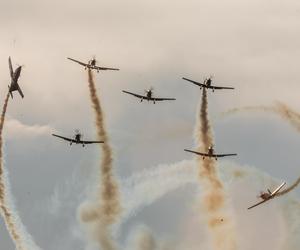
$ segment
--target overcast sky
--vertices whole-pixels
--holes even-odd
[[[94,119],[89,100],[87,84],[87,74],[81,66],[65,59],[71,57],[85,62],[95,55],[100,65],[120,68],[120,71],[99,73],[95,78],[115,156],[115,172],[120,179],[124,180],[133,174],[156,166],[161,163],[169,164],[193,158],[182,149],[194,147],[193,132],[196,108],[200,97],[199,88],[180,79],[185,77],[200,81],[213,74],[214,84],[234,86],[236,90],[209,93],[209,108],[214,130],[216,149],[221,152],[238,152],[238,157],[233,160],[234,164],[254,166],[279,180],[293,181],[300,173],[298,151],[300,144],[297,132],[277,116],[265,114],[243,114],[221,119],[219,114],[230,108],[248,105],[271,105],[275,100],[279,100],[299,111],[300,75],[299,71],[300,53],[300,1],[233,0],[143,1],[138,0],[118,1],[91,0],[76,1],[0,0],[0,100],[4,99],[10,79],[7,60],[10,55],[14,66],[24,65],[19,82],[26,98],[22,99],[16,94],[9,104],[5,130],[5,162],[16,206],[23,222],[39,246],[46,250],[71,250],[83,249],[87,244],[76,218],[76,207],[84,200],[87,186],[91,185],[100,156],[96,147],[73,147],[50,136],[53,131],[70,137],[79,128],[87,140],[95,137]],[[195,230],[203,231],[202,239],[206,239],[203,222],[193,226],[194,216],[189,205],[194,201],[197,188],[194,184],[176,190],[141,210],[135,216],[122,224],[118,237],[119,244],[124,245],[135,225],[144,224],[163,240],[173,241],[182,231]],[[251,228],[241,232],[254,237],[242,240],[241,249],[252,249],[249,244],[260,237],[261,241],[255,249],[276,249],[293,250],[292,242],[290,248],[276,248],[271,241],[289,226],[277,226],[287,223],[276,205],[271,205],[267,209],[257,210],[252,220],[244,219],[247,215],[242,209],[255,199],[256,192],[265,187],[261,181],[254,185],[250,180],[231,185],[232,205],[236,212],[238,229],[245,223]],[[141,103],[133,97],[123,94],[122,89],[141,93],[151,85],[158,96],[175,97],[176,101],[157,104]],[[15,249],[1,218],[0,223],[0,248],[6,250]],[[193,239],[186,233],[181,242],[193,245]],[[267,221],[261,231],[255,231],[265,217]],[[269,230],[275,230],[274,235],[270,234],[262,240],[262,234]],[[234,187],[241,188],[241,192],[234,191]],[[205,244],[202,249],[210,249]]]

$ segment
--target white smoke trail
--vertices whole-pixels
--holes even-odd
[[[154,237],[154,236],[150,230],[144,226],[138,226],[134,231],[130,237],[129,242],[127,245],[127,250],[158,250],[158,245]]]
[[[133,195],[126,196],[127,202],[124,204],[125,212],[129,217],[134,216],[135,213],[146,206],[150,205],[177,188],[192,184],[196,188],[198,188],[198,180],[195,174],[197,170],[197,161],[186,161],[167,165],[163,165],[143,171],[143,172],[125,179],[122,183],[131,183],[127,187],[124,184],[125,190],[123,193],[129,193],[131,189]],[[255,183],[256,186],[268,187],[269,186],[276,186],[280,181],[275,179],[268,175],[253,167],[245,166],[240,166],[234,163],[221,161],[219,165],[221,179],[228,187],[234,185],[234,183],[240,183],[244,181],[248,183]],[[288,195],[287,198],[272,200],[272,203],[278,204],[278,212],[282,215],[288,231],[286,232],[284,240],[286,246],[295,245],[296,243],[300,244],[298,234],[300,227],[298,221],[300,221],[300,214],[298,211],[300,207],[300,202]],[[180,238],[176,240],[182,244],[174,244],[172,250],[186,250],[189,242],[180,242],[185,239]],[[207,250],[207,248],[201,248],[195,244],[192,249],[196,249]],[[283,250],[296,250],[297,248],[288,247]],[[241,210],[247,211],[247,203]],[[252,243],[246,240],[247,247]],[[261,224],[261,221],[256,221],[257,225]],[[245,216],[244,211],[241,215]],[[189,165],[191,168],[185,168]],[[290,222],[292,226],[289,228]],[[271,240],[266,238],[266,241]],[[167,180],[166,182],[161,180]]]
[[[121,192],[122,202],[123,209],[122,222],[123,223],[130,217],[137,213],[141,209],[145,206],[152,204],[156,200],[162,198],[162,196],[171,191],[176,189],[189,183],[194,184],[197,179],[196,173],[196,165],[194,161],[189,161],[185,160],[174,164],[163,164],[149,170],[145,170],[140,173],[134,174],[130,177],[122,181],[122,188]]]
[[[9,92],[6,96],[1,116],[0,125],[0,204],[1,212],[10,235],[15,244],[16,248],[19,250],[34,250],[39,249],[28,232],[26,230],[22,223],[17,211],[13,205],[12,196],[10,191],[10,187],[8,179],[8,175],[7,171],[4,166],[3,141],[3,130],[5,119],[9,98]]]
[[[290,107],[283,103],[279,102],[275,102],[275,106],[250,106],[238,108],[234,108],[222,113],[223,117],[224,116],[235,114],[241,112],[262,112],[273,113],[280,116],[283,120],[289,123],[293,128],[297,130],[297,132],[300,132],[300,114],[292,109]],[[300,177],[295,180],[295,182],[285,189],[277,194],[277,196],[281,196],[286,194],[294,190],[300,183]]]

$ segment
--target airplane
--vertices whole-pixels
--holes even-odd
[[[211,76],[207,78],[206,78],[203,83],[197,82],[193,80],[185,78],[186,77],[181,78],[184,80],[191,82],[196,85],[200,86],[200,89],[204,88],[208,89],[212,89],[213,93],[215,91],[213,90],[228,89],[235,89],[232,87],[227,87],[213,86],[212,83],[212,76]]]
[[[73,138],[69,138],[62,136],[54,134],[51,135],[54,136],[70,142],[70,145],[74,144],[72,143],[78,144],[82,144],[83,148],[85,145],[86,144],[103,143],[105,142],[103,141],[89,141],[83,140],[81,139],[83,135],[77,130],[75,130],[75,134]]]
[[[10,94],[13,99],[13,95],[12,92],[14,91],[18,91],[22,98],[24,98],[24,95],[18,83],[18,79],[19,79],[22,67],[23,66],[18,66],[14,72],[12,65],[11,59],[10,56],[8,60],[10,73],[11,80],[11,84],[9,86],[8,84],[9,92]]]
[[[229,156],[235,156],[238,154],[216,154],[215,155],[213,146],[210,146],[207,153],[203,153],[191,150],[185,149],[184,150],[184,151],[192,153],[199,155],[203,157],[204,160],[205,158],[206,157],[211,158],[215,158],[216,161],[217,159],[217,158]]]
[[[130,92],[123,90],[122,90],[123,92],[134,96],[141,99],[141,103],[144,100],[151,101],[155,104],[156,101],[160,101],[173,100],[177,100],[174,98],[161,98],[153,97],[153,88],[151,87],[150,89],[146,90],[145,91],[145,95],[141,95]]]
[[[119,70],[118,68],[114,68],[102,67],[96,65],[97,61],[95,58],[92,59],[87,62],[89,63],[85,63],[68,57],[67,59],[68,59],[77,63],[85,67],[85,71],[88,67],[88,69],[95,70],[96,70],[98,74],[100,70]]]
[[[248,210],[253,208],[269,200],[274,198],[277,194],[283,187],[286,183],[287,182],[284,182],[279,186],[272,192],[268,189],[267,188],[267,192],[261,192],[259,196],[257,197],[262,199],[263,200],[259,202],[252,206],[248,208]]]

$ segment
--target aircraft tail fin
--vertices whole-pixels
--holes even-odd
[[[267,190],[269,194],[271,194],[273,193],[268,189]]]

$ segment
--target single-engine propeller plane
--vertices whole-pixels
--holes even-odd
[[[77,130],[75,130],[75,134],[73,138],[69,138],[62,136],[54,134],[51,134],[54,136],[59,138],[70,142],[70,145],[74,144],[72,143],[78,144],[82,144],[83,148],[85,145],[86,144],[91,144],[100,143],[104,143],[104,141],[91,141],[83,140],[81,139],[83,135]]]
[[[211,89],[214,93],[214,90],[229,89],[235,89],[232,87],[228,87],[216,86],[212,85],[212,76],[211,76],[207,78],[206,78],[203,83],[199,82],[183,77],[182,79],[190,82],[194,84],[199,86],[201,90],[202,88]]]
[[[287,182],[284,182],[279,186],[272,192],[268,189],[267,188],[267,192],[261,192],[259,196],[257,197],[263,200],[250,207],[247,209],[251,209],[266,202],[267,201],[274,198],[277,194],[283,187],[286,183]]]
[[[13,98],[13,94],[11,93],[14,91],[18,91],[22,98],[24,98],[24,95],[18,83],[18,79],[19,79],[22,67],[23,66],[18,66],[14,71],[13,69],[11,60],[10,56],[8,60],[9,66],[11,80],[11,84],[7,87],[9,88],[9,92],[12,98]]]
[[[221,157],[232,156],[236,156],[237,154],[233,153],[235,154],[216,154],[215,155],[213,146],[210,146],[207,153],[203,153],[191,150],[185,149],[184,150],[184,151],[196,154],[202,156],[204,160],[206,157],[211,158],[215,158],[215,160],[216,160]]]
[[[83,66],[84,66],[85,70],[87,69],[96,70],[98,74],[100,70],[120,70],[117,68],[113,68],[97,66],[97,64],[96,66],[97,60],[94,58],[88,61],[88,63],[85,63],[68,57],[67,59],[68,59],[77,63]]]
[[[151,87],[150,89],[146,90],[145,91],[145,95],[142,95],[130,92],[123,90],[124,93],[132,95],[140,99],[141,103],[144,100],[150,101],[154,101],[153,102],[155,105],[156,101],[160,101],[177,100],[174,98],[163,98],[153,97],[153,88]]]

